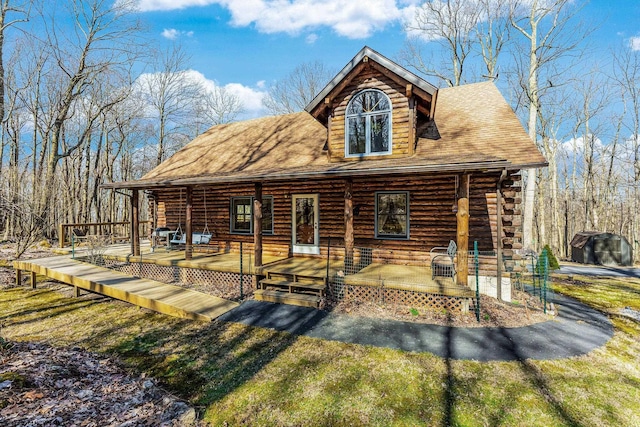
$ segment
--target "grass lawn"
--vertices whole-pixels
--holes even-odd
[[[133,372],[145,372],[157,378],[170,390],[199,408],[203,419],[212,425],[381,425],[416,426],[640,426],[640,323],[618,315],[616,311],[626,306],[640,310],[640,281],[580,278],[580,284],[557,284],[554,288],[611,314],[616,330],[614,337],[606,346],[582,357],[553,361],[493,362],[486,363],[446,360],[430,355],[319,340],[235,324],[195,322],[175,319],[102,298],[70,298],[50,289],[0,289],[0,333],[4,339],[45,342],[55,346],[75,346],[116,356]]]

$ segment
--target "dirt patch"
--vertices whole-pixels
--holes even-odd
[[[31,248],[27,249],[20,259],[34,259],[47,257],[53,255],[53,253],[47,242],[42,242],[42,244],[38,244]],[[15,258],[15,245],[11,243],[2,243],[0,246],[0,260],[10,264]]]
[[[76,348],[69,349],[57,348],[42,344],[30,343],[16,343],[0,341],[0,418],[5,426],[45,425],[52,426],[179,426],[196,425],[196,412],[192,407],[158,387],[154,379],[129,375],[111,359]]]
[[[328,304],[326,309],[335,313],[366,317],[451,326],[470,327],[519,327],[547,321],[553,318],[552,313],[544,314],[542,304],[538,297],[516,290],[512,290],[512,303],[501,302],[493,298],[482,296],[480,300],[480,321],[478,321],[472,306],[469,313],[457,313],[444,310],[417,308],[391,304],[385,305],[364,302],[342,301]]]

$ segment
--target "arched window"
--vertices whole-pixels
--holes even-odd
[[[357,93],[349,102],[346,114],[345,157],[351,157],[373,155],[391,154],[392,150],[391,137],[391,103],[387,95],[378,90],[369,89]]]

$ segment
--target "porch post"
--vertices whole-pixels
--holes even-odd
[[[469,193],[470,175],[465,173],[462,177],[459,189],[458,201],[457,224],[457,279],[456,281],[459,286],[468,286],[468,276],[469,272],[468,265],[469,239]]]
[[[262,221],[263,217],[262,212],[262,183],[256,181],[255,186],[255,190],[253,208],[253,213],[254,249],[254,264],[256,268],[262,266]]]
[[[351,178],[345,179],[344,202],[344,215],[345,233],[344,237],[345,251],[345,268],[349,270],[353,268],[354,240],[353,213],[353,182]]]
[[[497,242],[496,240],[497,260],[496,280],[497,282],[497,292],[496,296],[498,300],[502,300],[502,272],[504,264],[503,263],[503,235],[502,212],[503,208],[502,197],[502,184],[507,174],[506,168],[502,172],[498,181],[496,192],[496,218],[497,222],[496,227]]]
[[[140,256],[140,247],[139,224],[139,189],[133,189],[131,199],[130,198],[131,204],[131,252],[133,256]]]
[[[192,228],[193,198],[193,188],[189,185],[186,189],[186,207],[185,230],[185,260],[189,260],[192,259],[193,239]]]

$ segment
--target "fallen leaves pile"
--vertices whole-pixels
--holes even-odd
[[[0,338],[0,426],[117,426],[121,427],[144,426],[193,426],[197,423],[195,410],[158,387],[152,378],[133,377],[108,358],[76,348],[66,349],[52,347],[44,344],[7,342]]]

